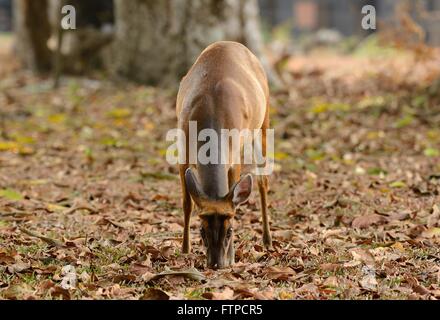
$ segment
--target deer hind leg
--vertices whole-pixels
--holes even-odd
[[[182,253],[189,253],[191,248],[190,241],[190,220],[192,209],[192,202],[191,197],[186,187],[185,172],[188,167],[187,165],[179,165],[179,173],[181,182],[182,192],[182,204],[184,215],[184,227],[183,238]]]
[[[266,249],[272,248],[272,241],[269,224],[268,210],[267,201],[268,179],[267,175],[258,174],[257,180],[260,197],[261,203],[262,218],[263,226],[263,243]],[[269,115],[267,110],[266,115],[262,128],[261,127],[262,133],[261,135],[262,139],[261,143],[262,151],[261,149],[262,155],[266,160],[266,155],[267,151],[266,147],[266,131],[269,125]],[[264,167],[267,164],[264,162],[262,166]]]

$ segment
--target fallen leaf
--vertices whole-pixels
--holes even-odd
[[[341,266],[340,264],[330,263],[325,263],[320,265],[320,269],[324,271],[335,271],[341,268]]]
[[[367,215],[362,216],[355,218],[352,222],[352,227],[361,229],[366,228],[372,225],[377,225],[386,222],[386,218],[380,215],[374,214],[369,214]]]
[[[65,300],[70,300],[70,294],[69,290],[63,288],[59,286],[54,286],[48,290],[48,293],[53,297],[60,297]]]
[[[427,222],[427,227],[430,228],[437,226],[439,222],[440,218],[440,210],[438,205],[436,204],[435,204],[432,209],[432,214],[428,217]]]
[[[319,291],[317,286],[316,285],[312,283],[307,283],[309,284],[305,284],[301,287],[295,290],[296,293],[301,295],[309,293],[315,296],[317,296],[319,295]]]
[[[347,268],[355,267],[361,264],[362,262],[358,260],[351,260],[353,261],[346,262],[342,265],[346,268]]]
[[[399,212],[391,214],[388,218],[389,221],[402,221],[410,218],[410,213],[408,212]]]
[[[145,274],[146,273],[151,271],[151,267],[150,266],[146,266],[142,264],[136,263],[135,263],[131,265],[129,270],[131,271],[129,272],[138,276],[141,276]]]
[[[391,247],[402,252],[405,252],[405,249],[403,245],[401,245],[403,244],[399,242],[395,242],[395,243],[391,245]]]
[[[289,267],[285,267],[279,268],[271,266],[272,267],[269,267],[265,270],[263,272],[267,277],[268,279],[280,281],[286,281],[290,278],[296,274],[296,273],[293,269]]]
[[[391,183],[388,185],[392,188],[405,188],[407,186],[404,182],[400,181],[396,181]]]
[[[8,200],[16,201],[24,199],[23,198],[23,197],[19,192],[12,189],[1,189],[0,192],[0,197],[2,197]]]
[[[15,262],[15,260],[12,256],[5,254],[7,253],[0,252],[0,264],[11,264]]]
[[[427,238],[431,238],[438,237],[440,236],[440,227],[434,227],[423,231],[421,234],[421,237]]]
[[[334,288],[338,287],[339,283],[337,277],[333,276],[331,276],[327,278],[323,283],[324,286],[327,287],[334,287]]]
[[[31,294],[32,293],[32,289],[29,285],[25,284],[19,284],[15,285],[12,285],[7,288],[3,290],[1,290],[1,294],[3,298],[10,299],[22,299],[23,296],[27,294]]]
[[[59,241],[58,240],[47,237],[31,231],[23,227],[19,229],[24,233],[30,236],[38,238],[43,241],[52,246],[60,247],[64,247],[64,244]]]
[[[17,262],[13,264],[8,266],[7,268],[10,273],[20,273],[29,269],[31,265],[29,264],[31,263],[27,263],[20,261]]]
[[[284,241],[289,241],[293,238],[294,234],[295,233],[291,230],[276,230],[273,232],[273,236],[276,240],[277,239]]]
[[[206,292],[202,294],[202,297],[212,300],[230,300],[232,299],[234,295],[234,291],[228,287],[227,287],[221,292]]]
[[[375,260],[373,256],[368,250],[369,249],[357,248],[353,248],[355,249],[351,249],[350,252],[355,260],[363,262],[364,264],[368,266],[372,266],[375,264]]]
[[[438,149],[434,148],[426,148],[424,151],[424,155],[428,157],[438,157],[440,155],[440,151]]]
[[[170,296],[168,294],[161,290],[156,288],[147,288],[144,293],[141,297],[140,300],[169,300],[170,298]]]
[[[429,295],[430,293],[430,291],[422,285],[418,284],[412,287],[413,291],[419,294],[424,295]]]
[[[149,282],[150,281],[155,280],[162,277],[167,276],[181,276],[197,281],[201,281],[205,279],[205,276],[196,269],[194,268],[190,268],[190,269],[174,271],[175,270],[167,270],[155,275],[151,278],[147,277]]]
[[[91,280],[91,276],[85,271],[84,271],[79,275],[79,280],[80,278],[81,282],[85,283],[89,283]]]
[[[376,291],[377,287],[377,281],[375,275],[369,274],[365,276],[360,280],[360,284],[363,289],[371,291]]]
[[[279,295],[279,299],[284,300],[288,300],[293,299],[294,295],[292,292],[284,291],[285,290],[281,291],[280,291]]]
[[[136,276],[131,274],[116,274],[111,277],[111,278],[113,282],[117,283],[128,282],[132,282],[136,280]]]

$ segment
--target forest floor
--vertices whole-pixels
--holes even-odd
[[[421,62],[409,54],[376,56],[322,54],[291,58],[285,67],[288,90],[273,91],[271,99],[271,122],[276,134],[275,171],[270,178],[270,210],[274,249],[266,253],[262,246],[258,192],[254,192],[248,203],[240,208],[235,218],[236,264],[230,268],[216,271],[207,269],[198,231],[199,218],[192,218],[192,254],[181,254],[182,220],[180,185],[176,168],[166,163],[164,154],[170,142],[165,141],[166,131],[176,126],[174,106],[176,88],[169,90],[126,84],[122,87],[105,81],[67,77],[59,90],[52,90],[50,79],[36,77],[19,69],[12,55],[5,50],[0,50],[0,299],[365,299],[440,299],[440,108],[439,83],[429,84],[440,75],[439,54]]]

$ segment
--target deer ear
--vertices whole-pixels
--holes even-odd
[[[204,196],[204,193],[196,177],[190,167],[185,172],[185,181],[186,187],[194,202],[200,207],[201,205],[201,201]]]
[[[234,206],[235,207],[247,201],[252,191],[253,181],[251,174],[247,174],[239,180],[239,182],[234,185],[233,190],[232,202]]]

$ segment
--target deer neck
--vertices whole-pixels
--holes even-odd
[[[222,125],[216,116],[211,116],[197,121],[197,130],[199,134],[204,129],[209,129],[217,135],[217,143],[210,144],[216,148],[210,148],[210,152],[214,152],[214,156],[219,161],[213,161],[213,163],[201,163],[199,157],[197,160],[197,171],[201,185],[205,194],[211,198],[218,199],[224,197],[229,192],[228,177],[228,165],[223,163],[220,156],[222,152],[221,147],[221,131]],[[210,140],[206,138],[206,141],[198,141],[197,148],[197,152],[199,153],[200,148]]]

